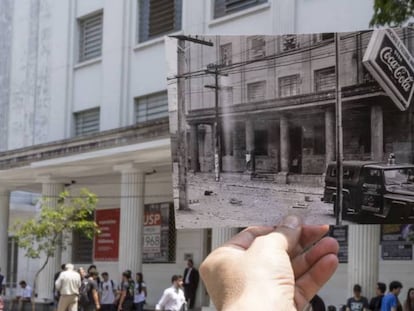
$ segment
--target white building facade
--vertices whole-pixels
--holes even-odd
[[[38,291],[38,298],[51,298],[53,276],[63,262],[71,261],[78,265],[96,264],[100,272],[108,271],[111,278],[118,280],[120,273],[126,269],[144,273],[149,292],[148,305],[154,305],[165,287],[169,285],[171,275],[184,272],[186,258],[192,257],[197,266],[212,248],[221,244],[235,233],[235,229],[189,230],[173,230],[172,213],[158,212],[166,218],[167,235],[164,253],[150,251],[141,242],[144,238],[144,209],[161,209],[173,202],[170,144],[168,128],[168,120],[166,68],[163,35],[168,34],[261,34],[353,30],[366,28],[372,13],[372,1],[344,1],[318,0],[311,4],[306,0],[236,1],[233,6],[226,0],[195,1],[191,0],[157,1],[149,0],[58,0],[5,0],[0,2],[0,252],[0,265],[3,272],[11,271],[8,281],[12,283],[24,279],[31,281],[35,270],[20,250],[16,250],[8,232],[15,220],[36,212],[34,204],[19,210],[14,197],[22,198],[22,191],[54,197],[65,188],[75,192],[85,186],[99,196],[98,211],[119,210],[119,252],[116,260],[95,259],[97,243],[85,244],[82,239],[74,237],[74,246],[56,257],[40,275],[42,285]],[[197,295],[197,306],[209,306],[209,300],[201,286]],[[349,12],[341,18],[331,12]],[[342,295],[332,296],[333,301],[342,299]],[[347,277],[340,273],[337,280]]]

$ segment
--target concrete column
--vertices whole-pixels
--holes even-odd
[[[254,129],[254,124],[253,120],[249,119],[247,119],[245,123],[245,129],[246,149],[246,170],[249,171],[254,171],[254,150],[255,146]]]
[[[326,154],[325,161],[325,165],[328,166],[329,162],[334,161],[335,159],[335,122],[334,109],[332,108],[327,108],[325,111],[325,150]]]
[[[53,257],[49,259],[48,263],[44,269],[39,275],[37,282],[37,291],[39,299],[53,299],[53,284],[54,276],[56,272],[61,270],[61,254],[62,250],[58,249]],[[44,178],[42,181],[42,195],[44,202],[43,204],[52,207],[56,207],[58,203],[58,198],[60,194],[64,189],[64,185],[61,183],[52,180],[48,178]]]
[[[213,250],[219,247],[229,240],[232,237],[237,234],[238,230],[235,228],[212,228],[212,240],[211,244]],[[216,309],[213,303],[210,298],[209,306],[205,307],[201,307],[203,311],[215,311]]]
[[[288,122],[287,117],[282,115],[280,118],[280,150],[281,172],[286,173],[290,172],[289,171],[290,151],[289,130],[289,126]]]
[[[127,269],[134,271],[142,271],[142,250],[144,206],[145,182],[145,176],[144,172],[135,167],[132,163],[115,167],[115,170],[121,171],[121,188],[120,211],[120,229],[119,252],[119,272],[121,273]]]
[[[376,283],[378,282],[379,270],[379,256],[380,234],[380,225],[349,225],[348,260],[348,290],[347,297],[352,297],[352,289],[355,284],[361,285],[362,289],[362,295],[369,298],[375,296]]]
[[[381,105],[375,105],[371,107],[371,159],[375,161],[383,161],[383,113]]]
[[[191,169],[195,172],[199,171],[199,162],[198,133],[198,125],[196,124],[191,124],[190,129],[190,141]]]
[[[8,235],[9,223],[10,195],[10,191],[4,188],[0,188],[0,254],[2,254],[0,257],[0,267],[2,274],[8,277],[7,272],[8,266],[7,268],[8,250]]]

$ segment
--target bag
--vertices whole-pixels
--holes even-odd
[[[90,304],[90,294],[89,296],[90,289],[90,285],[87,279],[86,281],[82,281],[81,287],[79,289],[79,304],[82,306],[86,306]]]

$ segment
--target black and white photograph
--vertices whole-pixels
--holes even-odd
[[[179,35],[166,37],[167,76],[173,170],[173,188],[176,223],[177,228],[238,227],[253,225],[272,225],[286,214],[300,215],[307,224],[400,223],[414,223],[414,130],[412,101],[414,77],[414,29],[409,26],[401,28],[349,32],[267,36],[211,36]]]

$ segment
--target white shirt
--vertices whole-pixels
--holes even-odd
[[[179,288],[178,289],[173,286],[170,286],[172,287],[166,289],[163,294],[159,302],[158,303],[155,308],[157,310],[161,310],[180,311],[180,309],[183,305],[185,302],[185,298],[183,290]]]
[[[79,294],[79,289],[81,285],[81,279],[79,273],[73,270],[68,270],[61,272],[58,278],[55,283],[56,290],[59,291],[61,295],[75,295]]]
[[[27,284],[25,288],[20,288],[19,294],[18,296],[25,298],[31,298],[32,292],[32,288],[28,285]]]
[[[103,304],[113,304],[115,300],[115,296],[114,293],[116,286],[114,282],[110,280],[106,281],[104,281],[100,283],[100,288],[101,296],[100,303]]]
[[[140,293],[138,292],[139,288],[139,283],[136,282],[135,284],[135,288],[134,303],[139,303],[145,300],[146,299],[144,290],[143,289],[146,288],[146,284],[143,282],[141,283],[142,288],[141,292]]]

